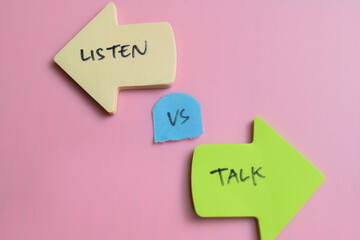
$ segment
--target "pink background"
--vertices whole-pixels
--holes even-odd
[[[325,174],[327,180],[279,235],[277,239],[301,240],[306,239],[360,239],[359,227],[360,201],[360,127],[360,3],[354,0],[334,1],[189,1],[117,1],[119,24],[165,21],[172,23],[177,44],[178,65],[175,85],[169,89],[124,91],[119,94],[117,114],[111,117],[53,62],[54,55],[106,5],[107,1],[73,1],[22,0],[18,1],[2,1],[0,11],[0,80],[0,231],[0,240],[130,239],[257,239],[256,220],[249,218],[215,219],[201,219],[194,214],[189,185],[189,177],[192,151],[198,144],[215,143],[246,143],[251,141],[251,123],[255,116],[260,116],[282,135]],[[185,92],[197,98],[202,105],[204,134],[196,140],[153,144],[151,109],[160,97],[173,92]]]

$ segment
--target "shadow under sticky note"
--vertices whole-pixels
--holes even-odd
[[[184,93],[172,93],[161,98],[155,105],[152,112],[153,116],[154,134],[154,142],[163,142],[171,140],[190,139],[200,136],[203,132],[200,103],[193,97]]]

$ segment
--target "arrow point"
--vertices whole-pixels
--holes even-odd
[[[277,235],[308,200],[325,179],[324,175],[303,156],[279,134],[264,121],[259,117],[254,118],[254,138],[253,142],[257,148],[261,150],[266,159],[263,163],[264,167],[269,168],[274,167],[275,170],[282,169],[279,173],[283,174],[278,176],[279,183],[276,188],[272,188],[272,200],[268,197],[268,201],[264,203],[264,207],[258,217],[261,240],[274,239]]]
[[[111,6],[115,8],[116,8],[116,6],[114,2],[109,2],[107,6]]]
[[[191,184],[193,196],[194,207],[197,214],[202,217],[257,217],[261,240],[273,240],[308,200],[324,180],[324,175],[317,169],[281,136],[264,121],[257,116],[254,120],[254,137],[253,144],[242,145],[236,144],[199,145],[194,151],[191,173]],[[220,168],[241,168],[249,163],[261,169],[263,175],[257,186],[233,184],[223,184],[223,178],[220,172]],[[208,175],[214,170],[218,169],[217,179]],[[238,166],[235,161],[239,161]]]
[[[166,23],[156,23],[127,25],[119,26],[117,20],[117,13],[115,4],[111,2],[99,13],[70,41],[54,56],[54,61],[71,77],[91,96],[110,113],[114,114],[116,109],[118,89],[152,88],[167,87],[172,84],[175,78],[176,64],[176,51],[174,37],[170,24]],[[118,43],[124,44],[125,48],[129,52],[126,56],[121,53],[121,58],[115,59],[114,53],[117,53],[114,48],[121,46]],[[130,53],[130,44],[133,44],[132,51],[132,57],[127,58]],[[136,59],[134,56],[137,48],[139,53]],[[146,48],[151,45],[151,51]]]
[[[111,114],[115,114],[116,112],[118,95],[119,93],[119,89],[112,89],[110,88],[102,92],[104,93],[96,97],[94,97],[98,102],[107,112]]]
[[[100,22],[105,27],[104,22],[111,25],[118,25],[117,15],[117,11],[116,6],[114,2],[111,2],[106,5],[106,6],[88,25],[95,22]]]
[[[270,127],[263,119],[259,117],[255,117],[254,121],[253,132],[254,130],[253,136],[254,134],[253,141],[254,143],[262,140],[265,138],[272,138],[274,134],[278,136],[280,136],[277,132]],[[267,136],[271,135],[270,136],[270,137]]]

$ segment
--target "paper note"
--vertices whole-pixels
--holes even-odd
[[[166,23],[152,23],[128,25],[117,25],[116,8],[114,3],[109,3],[98,15],[75,36],[54,58],[55,62],[66,72],[89,94],[104,108],[110,113],[115,113],[119,89],[150,88],[168,87],[173,84],[175,78],[176,64],[176,50],[174,36],[170,24]]]
[[[172,93],[161,98],[155,105],[152,112],[153,113],[154,139],[155,142],[162,142],[170,140],[176,140],[199,137],[203,133],[200,103],[193,97],[184,93]]]
[[[199,145],[194,151],[191,176],[191,182],[194,205],[197,214],[202,217],[257,217],[259,225],[261,240],[273,240],[311,196],[323,181],[325,177],[293,147],[260,118],[255,118],[254,125],[254,138],[251,144],[233,144]]]

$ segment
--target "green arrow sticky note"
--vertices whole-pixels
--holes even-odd
[[[254,119],[254,138],[251,144],[233,144],[199,145],[194,151],[191,174],[191,183],[195,212],[202,217],[257,217],[262,240],[274,239],[317,189],[324,180],[324,176],[294,148],[259,117]]]

